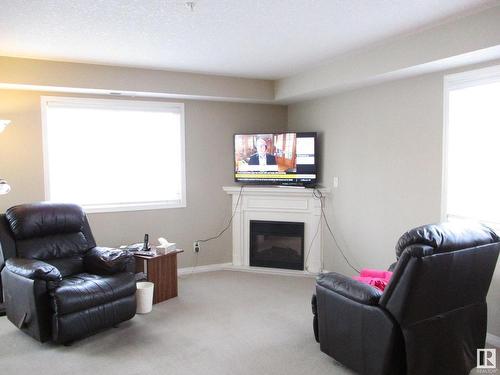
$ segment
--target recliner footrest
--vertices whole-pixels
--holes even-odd
[[[59,315],[63,315],[88,309],[92,307],[99,306],[135,294],[136,288],[134,273],[122,273],[109,276],[104,276],[82,273],[63,279],[58,287],[51,291],[51,295],[54,312]]]
[[[134,317],[136,310],[136,305],[135,294],[110,302],[84,310],[63,315],[57,315],[53,317],[52,338],[54,342],[63,344],[92,334],[103,329],[111,327]]]

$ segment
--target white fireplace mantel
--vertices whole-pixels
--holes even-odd
[[[322,230],[316,231],[321,223],[321,201],[313,196],[313,189],[273,186],[269,187],[259,186],[245,186],[242,191],[240,186],[227,186],[222,189],[232,196],[232,209],[235,213],[232,223],[232,239],[233,249],[232,262],[234,267],[249,267],[250,231],[250,220],[304,222],[304,235],[305,271],[312,273],[317,273],[321,271],[322,265]],[[320,188],[322,195],[327,196],[331,191],[326,188]],[[241,196],[239,202],[237,201],[241,191]]]

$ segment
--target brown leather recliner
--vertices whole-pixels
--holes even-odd
[[[427,225],[408,231],[399,239],[396,249],[398,260],[392,277],[384,292],[345,276],[334,273],[321,274],[317,279],[316,294],[313,298],[314,330],[322,351],[346,366],[362,374],[378,375],[393,374],[421,375],[425,374],[454,375],[467,375],[476,365],[476,349],[484,348],[487,328],[487,312],[486,297],[497,261],[500,248],[500,239],[494,231],[487,227],[474,223],[447,222],[435,225]]]
[[[70,204],[37,203],[12,207],[6,211],[5,215],[0,215],[0,240],[2,253],[6,259],[1,275],[6,312],[9,320],[25,332],[41,342],[52,340],[58,343],[68,343],[132,318],[135,314],[136,306],[135,294],[136,290],[133,259],[133,255],[126,251],[97,247],[89,226],[86,216],[79,206]]]

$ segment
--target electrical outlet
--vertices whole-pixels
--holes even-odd
[[[334,189],[338,188],[339,184],[339,177],[335,176],[333,179],[333,188],[336,188]]]
[[[193,249],[195,253],[199,253],[200,249],[200,245],[198,241],[195,241],[193,244]]]

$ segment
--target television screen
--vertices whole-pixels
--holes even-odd
[[[282,132],[284,133],[238,134],[234,135],[235,167],[235,182],[288,185],[316,185],[316,133],[308,132],[304,133]]]

